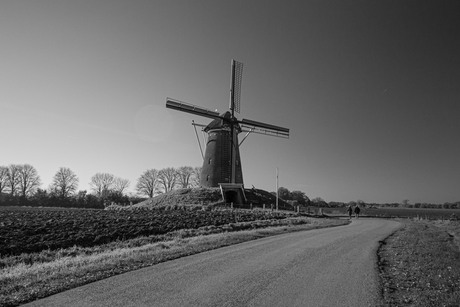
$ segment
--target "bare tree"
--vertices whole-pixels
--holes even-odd
[[[198,187],[202,184],[200,182],[202,167],[195,167],[194,169],[193,167],[193,172],[191,177],[190,180],[190,186],[193,187]]]
[[[0,194],[4,192],[5,191],[6,193],[6,189],[8,185],[8,175],[9,171],[8,167],[2,166],[0,166]]]
[[[65,198],[73,194],[77,191],[79,180],[75,173],[69,168],[61,167],[56,173],[53,178],[53,181],[51,185],[51,189],[58,195]]]
[[[109,193],[113,186],[115,179],[114,175],[107,173],[96,173],[91,179],[90,185],[91,189],[95,192],[96,196],[100,197],[104,197],[105,196]]]
[[[33,166],[28,164],[19,165],[18,176],[19,174],[19,181],[18,179],[19,185],[20,193],[22,197],[27,197],[34,193],[35,191],[41,184],[40,178],[37,171]]]
[[[8,167],[7,183],[9,190],[9,191],[11,195],[17,195],[19,190],[19,175],[20,165],[12,164]]]
[[[136,189],[139,194],[144,195],[145,195],[151,198],[158,192],[159,184],[159,174],[158,170],[154,169],[149,169],[144,172],[139,178],[137,182]]]
[[[177,183],[177,171],[175,168],[169,167],[170,168],[165,168],[159,171],[159,182],[162,187],[163,187],[163,191],[166,193],[174,189]]]
[[[191,184],[191,182],[190,181],[193,174],[193,168],[189,166],[181,166],[177,171],[177,179],[178,185],[179,185],[183,188],[188,188]]]
[[[124,191],[129,187],[130,183],[130,180],[117,177],[114,180],[112,189],[116,192],[123,194]]]

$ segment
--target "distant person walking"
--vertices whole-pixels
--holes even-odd
[[[351,219],[352,218],[353,210],[352,206],[350,204],[347,209],[348,215],[349,215],[349,219]]]
[[[359,218],[360,210],[359,206],[357,205],[354,210],[355,216],[357,218]]]

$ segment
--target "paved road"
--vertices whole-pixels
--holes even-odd
[[[93,283],[34,302],[28,306],[377,306],[379,297],[378,278],[376,268],[376,252],[379,242],[401,225],[393,221],[370,219],[359,219],[346,226],[284,234],[231,246],[167,262]]]

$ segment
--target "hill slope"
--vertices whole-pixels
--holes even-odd
[[[133,207],[147,207],[158,208],[177,205],[198,206],[214,207],[215,206],[225,206],[222,196],[220,188],[189,188],[173,190],[167,193],[161,194],[137,204]],[[248,202],[244,205],[238,205],[238,207],[245,207],[249,208],[250,206],[263,208],[264,203],[267,209],[276,207],[276,196],[264,190],[254,189],[245,189],[245,195]],[[281,199],[279,199],[279,208],[285,210],[294,210],[293,206]]]

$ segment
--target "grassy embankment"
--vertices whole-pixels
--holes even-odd
[[[385,306],[460,306],[460,221],[453,221],[401,220],[405,226],[383,242],[378,252],[380,273],[382,284],[382,295]]]
[[[318,219],[299,217],[280,220],[274,220],[234,223],[216,228],[211,226],[196,229],[175,231],[162,236],[162,241],[158,242],[158,236],[144,237],[128,240],[114,242],[93,247],[77,247],[55,250],[47,250],[36,253],[22,254],[18,256],[2,257],[0,261],[0,306],[14,306],[108,277],[173,259],[233,244],[292,231],[298,231],[342,225],[349,222],[345,220],[329,219]],[[256,228],[251,230],[241,229]]]

